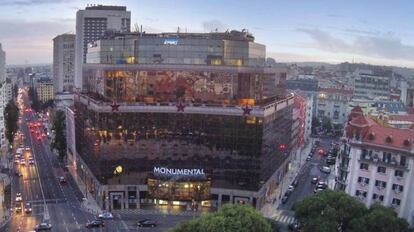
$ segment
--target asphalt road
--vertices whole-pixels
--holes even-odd
[[[313,192],[315,185],[311,183],[312,178],[316,177],[320,177],[321,181],[326,181],[328,175],[323,173],[319,170],[321,166],[325,165],[326,155],[322,155],[318,154],[318,149],[323,148],[326,152],[330,149],[330,144],[335,140],[328,138],[321,138],[319,147],[316,150],[311,160],[305,163],[297,177],[298,183],[297,187],[295,189],[291,194],[288,199],[286,203],[280,206],[280,209],[285,210],[292,210],[292,207],[295,203],[300,201],[309,196],[314,194]]]
[[[89,221],[96,217],[80,206],[83,197],[82,193],[69,173],[63,170],[56,156],[50,151],[49,141],[45,138],[37,139],[36,131],[32,133],[27,124],[26,120],[31,121],[35,120],[35,114],[31,112],[24,112],[23,119],[20,126],[21,131],[24,133],[25,138],[24,145],[30,147],[32,151],[23,153],[27,161],[31,153],[36,161],[34,165],[29,165],[26,161],[26,165],[14,164],[14,170],[23,173],[22,178],[13,174],[12,181],[12,205],[15,206],[15,201],[16,193],[22,193],[23,202],[22,206],[29,202],[32,206],[32,213],[26,214],[24,211],[20,213],[13,212],[12,218],[0,231],[7,232],[23,232],[33,231],[35,226],[43,221],[52,223],[52,231],[60,232],[85,231],[119,232],[132,231],[166,231],[175,226],[179,221],[191,219],[189,216],[159,215],[152,215],[114,214],[115,218],[111,220],[106,220],[106,225],[104,228],[86,229],[85,224]],[[157,222],[157,228],[138,228],[136,222],[141,219],[155,219]],[[65,176],[67,181],[65,184],[60,184],[58,180],[59,176]],[[28,101],[27,94],[23,98],[26,105]]]

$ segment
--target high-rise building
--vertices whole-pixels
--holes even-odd
[[[398,216],[404,218],[412,225],[414,221],[413,215],[414,213],[414,184],[413,180],[414,176],[414,147],[413,143],[414,139],[414,131],[410,129],[391,128],[391,124],[381,125],[381,117],[374,120],[370,117],[364,116],[361,108],[355,107],[350,114],[349,121],[346,128],[346,136],[343,140],[338,158],[338,165],[336,168],[336,189],[344,191],[359,200],[367,206],[374,204],[380,204],[394,209]]]
[[[75,61],[75,34],[63,34],[58,36],[53,39],[54,44],[53,57],[53,73],[54,93],[71,92],[73,91],[75,70],[74,71]]]
[[[255,42],[252,35],[244,31],[231,31],[222,33],[173,33],[147,34],[133,33],[108,35],[88,49],[87,60],[83,70],[84,88],[74,98],[74,107],[67,108],[66,116],[69,171],[77,173],[85,188],[103,209],[139,208],[141,204],[176,204],[191,207],[219,207],[225,203],[241,203],[261,208],[279,186],[288,169],[293,146],[292,121],[293,95],[274,91],[272,95],[264,96],[264,78],[277,71],[265,67],[265,46]]]
[[[44,103],[50,100],[53,100],[54,98],[54,85],[52,81],[50,80],[38,80],[36,84],[36,91],[39,101]]]
[[[93,5],[85,8],[85,10],[78,10],[76,17],[76,33],[75,56],[75,87],[81,89],[82,87],[82,66],[86,61],[86,56],[88,44],[89,43],[99,40],[103,36],[106,31],[111,31],[130,32],[130,18],[131,16],[130,11],[127,11],[125,6],[115,6]]]
[[[390,77],[385,75],[379,75],[370,70],[357,70],[354,79],[354,91],[353,98],[359,98],[364,99],[377,100],[381,99],[383,100],[390,99]]]
[[[0,43],[0,83],[3,83],[5,81],[6,77],[6,55],[5,51],[2,50],[2,46]]]

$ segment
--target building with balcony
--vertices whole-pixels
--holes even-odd
[[[272,68],[265,68],[265,46],[254,42],[254,36],[244,31],[232,31],[223,33],[175,33],[145,34],[137,33],[115,34],[93,44],[88,51],[88,63],[84,65],[83,76],[84,89],[74,97],[74,107],[68,108],[66,114],[68,157],[71,169],[85,184],[87,191],[104,210],[138,208],[144,204],[152,204],[194,207],[219,207],[225,203],[251,204],[259,209],[278,186],[289,167],[292,135],[292,110],[294,102],[293,95],[280,91],[264,98],[264,77],[272,74]]]
[[[54,89],[53,82],[50,80],[38,80],[36,84],[36,91],[39,101],[43,102],[44,103],[50,100],[53,100],[54,98]]]
[[[380,99],[385,100],[390,99],[390,77],[385,75],[379,75],[369,70],[357,70],[354,79],[354,98],[367,99],[373,100],[377,99],[378,100]]]
[[[374,121],[369,118],[364,116],[360,108],[355,108],[350,115],[350,120],[346,128],[346,135],[343,139],[336,169],[336,188],[343,191],[355,197],[368,206],[377,203],[394,208],[399,217],[405,218],[411,224],[413,224],[414,210],[414,196],[413,183],[414,173],[413,169],[414,165],[414,148],[413,144],[414,138],[414,131],[410,129],[402,129],[379,125]]]
[[[319,91],[317,99],[317,117],[321,118],[326,117],[331,119],[332,124],[339,125],[336,127],[342,129],[343,125],[346,123],[348,114],[347,110],[348,108],[348,104],[352,97],[353,91],[348,89],[338,88],[319,88]]]

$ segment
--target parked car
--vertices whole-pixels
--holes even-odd
[[[114,217],[112,213],[108,212],[104,212],[98,215],[99,220],[100,219],[113,219]]]
[[[306,159],[306,161],[310,161],[312,158],[313,157],[308,155]]]
[[[32,212],[32,208],[30,203],[26,203],[25,206],[25,213],[28,214]]]
[[[296,188],[298,184],[298,180],[296,178],[292,183],[291,185]]]
[[[87,228],[98,228],[103,227],[105,226],[103,221],[101,220],[91,220],[93,221],[88,221],[85,226]]]
[[[314,189],[314,193],[317,193],[321,191],[325,190],[325,188],[321,188],[315,187]]]
[[[50,230],[52,229],[52,225],[49,223],[43,222],[35,226],[35,231],[45,231]]]
[[[291,231],[299,231],[302,227],[300,223],[296,221],[294,222],[289,224],[288,226],[288,230]]]
[[[281,200],[282,204],[285,204],[288,200],[289,197],[285,195],[286,196],[283,196]]]
[[[317,177],[313,177],[311,181],[311,184],[316,184],[318,182],[319,178]]]
[[[60,183],[62,184],[66,183],[66,180],[64,176],[61,176],[58,178]]]
[[[155,221],[156,220],[148,219],[143,219],[145,220],[141,220],[137,222],[138,227],[156,227],[157,225]]]
[[[330,174],[331,170],[329,166],[322,166],[320,169],[321,172],[323,173]]]
[[[17,202],[21,202],[22,200],[22,194],[20,193],[16,193],[16,196],[15,201]]]
[[[21,177],[23,175],[20,171],[16,171],[15,174],[16,176]]]

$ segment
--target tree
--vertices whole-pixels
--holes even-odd
[[[327,132],[331,132],[332,130],[332,126],[331,119],[328,117],[323,117],[322,122],[322,126],[325,130]]]
[[[296,204],[295,211],[296,218],[302,223],[305,231],[320,231],[322,232],[337,231],[339,227],[341,231],[346,231],[352,219],[362,217],[367,211],[365,205],[343,192],[337,192],[329,190],[326,190],[306,198],[302,201]]]
[[[363,203],[343,192],[337,192],[329,190],[325,190],[298,202],[295,206],[295,214],[297,219],[303,226],[303,231],[306,232],[316,231],[327,232],[333,231],[354,232],[362,231],[367,232],[391,232],[395,231],[404,232],[408,232],[408,223],[403,219],[398,218],[396,213],[390,208],[378,205],[374,205],[368,210]]]
[[[185,221],[179,224],[178,226],[171,230],[171,232],[240,232],[253,232],[257,231],[264,232],[271,232],[272,228],[270,224],[260,213],[250,206],[245,205],[233,204],[225,204],[219,211],[215,213],[210,213],[189,221]]]
[[[396,231],[401,232],[409,232],[408,224],[405,220],[398,217],[394,210],[386,207],[376,204],[369,209],[368,213],[359,218],[356,219],[351,222],[349,232],[356,232],[360,231],[371,232],[392,232]]]
[[[10,101],[7,105],[4,112],[5,123],[6,131],[6,137],[9,143],[12,144],[14,137],[14,135],[18,129],[18,125],[17,123],[19,114],[19,110],[17,106],[15,105],[13,101]]]
[[[313,117],[312,119],[311,130],[312,134],[316,134],[317,132],[317,127],[321,126],[321,124],[318,118],[317,117]]]
[[[52,148],[56,149],[58,151],[59,159],[62,161],[66,154],[66,133],[65,116],[64,112],[60,110],[59,110],[55,112],[53,119],[53,125],[52,129],[55,131],[55,136],[53,141],[52,142]]]

